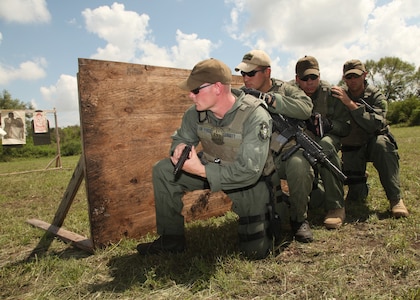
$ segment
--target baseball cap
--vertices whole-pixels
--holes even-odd
[[[230,68],[224,63],[219,60],[212,58],[201,61],[195,65],[190,74],[188,78],[179,84],[178,86],[182,89],[190,91],[199,87],[204,83],[213,83],[220,82],[224,84],[229,84],[232,80],[232,74]]]
[[[313,74],[318,76],[320,75],[318,62],[315,57],[311,56],[306,56],[306,55],[302,58],[300,58],[296,64],[295,70],[298,77],[301,78],[305,77],[305,76]]]
[[[353,73],[358,75],[362,75],[366,70],[364,64],[359,60],[353,59],[346,62],[343,67],[343,75],[346,76],[347,74],[351,74]]]
[[[249,72],[253,70],[259,66],[263,66],[267,67],[271,65],[271,62],[270,58],[267,53],[262,50],[252,50],[244,55],[242,61],[235,69],[235,71],[240,71]]]

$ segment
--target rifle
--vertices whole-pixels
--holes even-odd
[[[301,148],[304,150],[303,155],[313,167],[319,163],[326,167],[336,175],[343,183],[348,177],[336,166],[328,159],[327,155],[323,151],[323,147],[306,134],[298,124],[290,124],[288,120],[283,115],[270,112],[273,122],[273,132],[277,132],[279,134],[273,136],[280,145],[284,145],[291,140],[295,138],[296,144],[292,148],[285,153],[282,154],[281,159],[284,161],[291,157],[295,152]],[[267,103],[269,98],[272,103],[271,99],[274,95],[268,95],[252,89],[242,88],[243,92],[253,95]]]
[[[382,114],[378,112],[375,109],[363,99],[361,98],[359,98],[356,102],[360,104],[363,104],[365,106],[365,110],[370,113],[374,113],[380,115]]]
[[[291,157],[297,150],[301,148],[304,150],[303,155],[313,167],[319,163],[327,168],[343,182],[347,179],[347,176],[336,166],[329,160],[327,155],[323,151],[322,145],[320,145],[305,133],[300,127],[291,125],[281,114],[272,114],[273,122],[273,129],[277,126],[275,123],[282,123],[284,124],[279,126],[287,125],[287,129],[282,131],[279,136],[290,141],[293,137],[297,143],[291,149],[286,152],[282,154],[281,159],[284,161]]]
[[[187,160],[192,147],[191,145],[186,145],[182,152],[182,153],[177,163],[174,167],[174,169],[173,174],[176,175],[178,174],[185,162]]]

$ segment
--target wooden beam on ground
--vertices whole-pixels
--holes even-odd
[[[37,219],[30,219],[26,222],[34,226],[45,230],[53,234],[63,241],[71,244],[77,247],[90,253],[94,253],[92,240],[88,238],[64,229],[48,223]]]
[[[84,177],[84,161],[83,156],[81,156],[68,185],[53,220],[52,224],[46,223],[46,222],[34,219],[27,220],[28,223],[47,231],[41,239],[38,244],[28,257],[33,257],[34,255],[38,255],[41,251],[44,252],[48,249],[52,241],[52,234],[57,235],[58,231],[61,234],[60,228],[63,224],[65,218]],[[76,246],[89,252],[93,252],[93,245],[91,239],[89,245],[85,242],[81,242],[78,235],[73,236],[71,232],[65,230],[65,236],[60,237],[63,241],[67,238]],[[86,239],[84,236],[82,240]]]

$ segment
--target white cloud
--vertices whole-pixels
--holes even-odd
[[[141,58],[135,60],[136,63],[149,64],[167,67],[184,68],[191,68],[200,60],[210,57],[210,51],[218,46],[207,39],[199,39],[197,34],[186,34],[177,29],[176,34],[176,38],[177,44],[168,49],[159,47],[151,42],[145,42],[139,46],[142,52]]]
[[[0,0],[0,19],[3,19],[8,22],[25,23],[47,23],[51,20],[51,16],[49,11],[45,0],[12,0],[14,1],[6,0]]]
[[[34,61],[26,61],[21,63],[18,68],[16,68],[9,66],[0,64],[0,84],[5,85],[15,80],[35,80],[46,77],[46,73],[44,69],[46,65],[46,62],[44,58],[41,58]]]
[[[315,3],[302,0],[285,0],[281,1],[261,0],[230,0],[225,3],[232,4],[231,13],[231,24],[228,28],[231,37],[246,45],[250,48],[260,48],[268,52],[274,62],[273,75],[286,80],[294,78],[294,67],[297,59],[305,55],[313,55],[320,61],[322,77],[335,83],[341,78],[341,69],[344,62],[353,58],[378,60],[386,56],[396,56],[408,62],[420,65],[420,49],[417,44],[420,39],[419,19],[420,15],[420,0],[398,0],[390,1],[358,0],[349,1],[319,0]],[[288,60],[280,62],[284,69],[279,69],[280,56]]]
[[[44,99],[48,102],[59,111],[63,112],[74,111],[78,111],[78,101],[77,82],[77,78],[73,76],[62,74],[58,80],[55,85],[52,85],[48,87],[41,87],[40,91]]]
[[[149,33],[147,28],[150,17],[144,14],[140,15],[132,11],[126,11],[123,4],[114,3],[111,7],[107,6],[101,6],[93,10],[87,9],[82,12],[86,23],[86,28],[88,31],[96,34],[109,43],[103,48],[98,48],[96,54],[92,55],[92,58],[99,59],[107,59],[121,61],[129,61],[134,58],[139,45],[145,41]]]
[[[210,56],[210,51],[216,47],[209,39],[199,39],[196,33],[186,34],[176,29],[176,37],[177,45],[167,48],[158,46],[154,41],[152,31],[148,28],[149,16],[145,14],[140,15],[132,11],[126,11],[123,4],[114,3],[111,7],[107,6],[102,6],[93,10],[87,9],[82,12],[86,23],[86,29],[91,32],[96,34],[107,42],[106,46],[102,48],[98,48],[96,53],[90,57],[97,59],[112,60],[155,65],[169,67],[192,68],[195,63],[200,60]]]
[[[398,57],[410,63],[414,63],[418,66],[420,63],[418,42],[420,39],[420,27],[418,25],[409,25],[410,19],[420,17],[420,1],[402,1],[398,0],[377,8],[372,12],[372,17],[367,24],[367,35],[360,37],[360,41],[367,46],[365,50],[365,56],[376,59],[386,56],[393,56]]]

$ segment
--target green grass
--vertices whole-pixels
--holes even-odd
[[[236,216],[231,212],[222,217],[187,224],[187,240],[189,248],[183,254],[140,257],[134,247],[140,242],[153,240],[154,235],[150,234],[140,241],[126,239],[90,255],[55,238],[44,255],[37,256],[33,259],[27,259],[43,237],[45,232],[26,223],[26,219],[35,218],[51,223],[78,161],[78,157],[62,157],[63,169],[38,172],[20,173],[8,176],[0,175],[0,298],[5,299],[420,299],[420,215],[419,204],[420,127],[391,129],[399,141],[401,161],[401,184],[405,202],[412,214],[406,219],[390,219],[386,198],[375,171],[369,163],[370,194],[366,205],[346,205],[347,215],[346,224],[336,231],[328,231],[322,227],[323,212],[310,211],[310,219],[315,238],[314,243],[304,244],[293,242],[280,253],[259,261],[249,261],[240,257],[237,251],[236,228]],[[90,234],[86,194],[83,183],[62,226],[67,229],[85,236]],[[0,174],[19,171],[44,169],[51,159],[19,160],[0,164]]]

